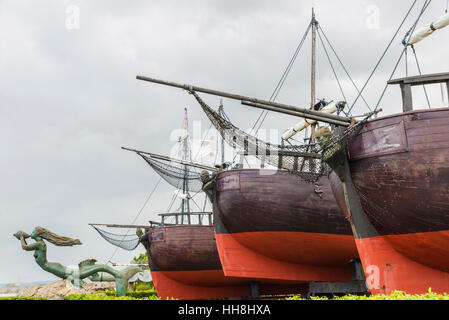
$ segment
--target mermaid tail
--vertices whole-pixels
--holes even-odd
[[[90,280],[95,281],[115,281],[116,285],[117,296],[122,296],[126,295],[126,293],[128,286],[129,279],[137,273],[142,271],[141,267],[133,266],[129,266],[122,270],[117,270],[109,266],[105,265],[94,265],[91,267],[98,267],[96,268],[92,268],[89,272],[96,269],[100,271],[92,273],[89,277]]]

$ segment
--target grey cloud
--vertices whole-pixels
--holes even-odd
[[[358,84],[362,85],[410,5],[410,1],[217,1],[95,1],[5,0],[0,2],[0,138],[2,149],[0,160],[0,248],[9,258],[1,266],[0,282],[54,279],[34,265],[31,254],[22,251],[12,234],[19,229],[29,232],[38,224],[58,233],[80,238],[85,245],[75,248],[49,248],[49,259],[71,265],[91,256],[104,263],[115,250],[86,225],[90,222],[130,223],[159,178],[140,158],[119,149],[122,145],[164,154],[169,153],[175,142],[169,139],[171,131],[182,126],[182,108],[188,107],[190,120],[201,120],[205,131],[209,123],[191,96],[182,91],[136,81],[136,73],[264,98],[269,97],[298,43],[310,19],[311,6],[315,7],[318,20]],[[310,45],[307,41],[279,97],[279,101],[300,105],[309,104]],[[425,72],[441,72],[446,68],[447,40],[448,30],[443,30],[417,49]],[[401,49],[399,38],[367,89],[365,98],[374,105]],[[341,99],[340,94],[323,52],[318,43],[318,97]],[[162,184],[136,223],[157,219],[156,213],[167,210],[173,191],[168,185]],[[246,108],[233,101],[225,100],[226,112],[238,127],[251,128],[260,111]],[[270,114],[264,124],[265,128],[285,129],[298,120],[292,117]],[[73,4],[80,8],[80,30],[65,29],[66,7]],[[388,114],[400,110],[399,90],[393,88],[388,91],[383,105]],[[379,30],[366,29],[366,8],[373,4],[379,6]],[[434,4],[423,18],[423,23],[442,13],[443,9]],[[114,260],[127,263],[140,249],[131,253],[119,251]],[[356,95],[340,69],[340,75],[352,100]],[[218,105],[219,97],[203,96],[211,105]],[[362,103],[356,109],[366,113]],[[404,74],[402,65],[397,74]]]

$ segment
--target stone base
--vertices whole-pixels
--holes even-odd
[[[47,299],[52,300],[64,300],[65,297],[72,294],[94,294],[98,291],[109,290],[115,290],[115,282],[104,282],[88,283],[84,283],[82,288],[77,289],[67,280],[60,280],[48,284],[26,287],[20,290],[17,295],[19,297],[38,297]]]

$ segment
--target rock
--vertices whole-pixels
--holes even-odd
[[[20,285],[13,284],[9,284],[3,287],[0,287],[0,295],[5,295],[3,296],[9,295],[13,295],[17,294],[20,290]]]
[[[64,300],[65,297],[72,294],[94,294],[98,291],[107,290],[115,290],[115,282],[84,283],[82,288],[75,288],[69,281],[65,280],[59,280],[48,284],[26,287],[20,290],[17,295],[19,297],[36,297],[45,298],[51,300]]]

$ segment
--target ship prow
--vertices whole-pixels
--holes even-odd
[[[371,287],[371,293],[390,293],[395,290],[401,290],[410,293],[425,293],[431,287],[434,292],[449,292],[449,217],[447,213],[449,209],[449,108],[414,110],[411,98],[411,87],[434,83],[446,83],[449,93],[449,73],[434,74],[391,80],[389,84],[400,84],[403,97],[403,113],[371,120],[364,125],[360,132],[349,140],[347,162],[339,171],[339,177],[332,177],[334,189],[340,189],[339,184],[343,183],[348,195],[346,199],[340,192],[337,201],[340,205],[346,204],[346,208],[350,213],[352,226],[355,231],[357,247],[368,277],[377,276],[377,284]]]
[[[216,240],[221,263],[226,276],[237,277],[254,277],[260,282],[290,281],[296,283],[331,282],[350,282],[354,279],[351,276],[350,262],[358,260],[358,253],[350,225],[337,205],[333,196],[328,178],[324,176],[315,183],[308,183],[285,170],[251,169],[237,169],[220,172],[216,178],[216,197],[214,203],[214,213]],[[363,292],[364,283],[357,289]]]

